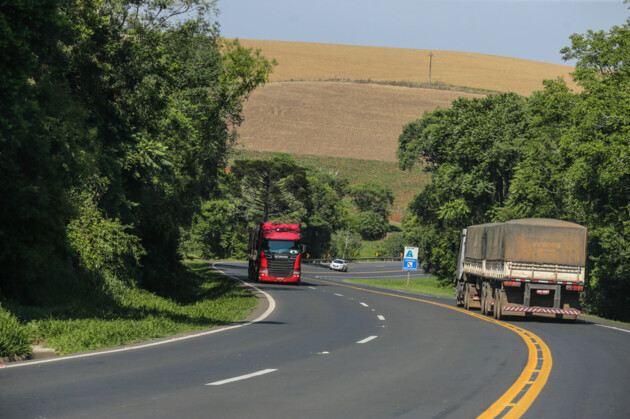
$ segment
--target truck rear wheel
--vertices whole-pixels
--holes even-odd
[[[487,294],[486,303],[486,314],[489,315],[493,315],[493,311],[494,311],[493,307],[494,295],[494,290],[492,286],[488,286],[486,296]]]
[[[466,310],[470,310],[470,306],[469,301],[470,297],[469,284],[465,284],[464,303],[464,307]]]
[[[488,308],[486,304],[486,302],[488,298],[487,293],[488,295],[488,290],[485,286],[485,285],[481,287],[481,314],[485,315],[488,314]]]
[[[488,283],[484,283],[482,287],[481,308],[482,314],[486,315],[490,315],[492,310],[493,292],[492,287]]]
[[[502,320],[504,317],[502,311],[502,306],[503,302],[502,295],[500,288],[495,290],[494,307],[494,318],[498,320]]]

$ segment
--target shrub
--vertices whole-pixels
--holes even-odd
[[[31,348],[30,346],[31,340],[30,334],[28,330],[25,326],[21,325],[17,318],[7,311],[3,310],[0,306],[0,357],[12,357],[31,354]]]
[[[68,223],[67,230],[69,243],[76,253],[81,268],[88,274],[88,278],[97,286],[104,274],[109,273],[116,277],[131,280],[132,276],[130,268],[140,265],[140,258],[147,254],[141,244],[140,238],[129,232],[134,228],[130,225],[124,225],[117,219],[110,219],[106,218],[91,195],[88,192],[81,194],[77,217]]]
[[[375,240],[383,238],[388,228],[388,221],[382,215],[372,211],[363,211],[353,216],[350,221],[350,229],[359,233],[364,240]]]

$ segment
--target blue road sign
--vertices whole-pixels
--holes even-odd
[[[417,271],[417,259],[405,258],[404,257],[403,264],[403,270],[413,271]]]

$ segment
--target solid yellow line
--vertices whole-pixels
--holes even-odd
[[[505,393],[485,411],[479,415],[478,419],[494,418],[508,406],[512,407],[503,418],[519,418],[524,414],[534,401],[548,380],[552,366],[552,360],[551,353],[544,341],[530,331],[483,315],[460,308],[424,299],[368,289],[317,279],[311,279],[319,282],[341,286],[366,292],[396,297],[430,304],[450,309],[502,326],[518,334],[525,342],[528,348],[528,360],[526,365],[519,377]],[[531,383],[530,378],[533,372],[538,372],[537,378],[517,403],[511,403],[527,384]],[[532,340],[536,342],[542,351],[543,360],[541,370],[536,370],[538,355],[536,347]]]

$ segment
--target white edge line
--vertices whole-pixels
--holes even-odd
[[[611,326],[608,326],[599,324],[595,324],[595,326],[603,327],[627,333],[630,333],[630,331],[628,330],[623,329]]]
[[[121,352],[140,349],[167,344],[173,342],[186,340],[209,335],[250,325],[260,322],[267,318],[275,309],[276,305],[275,300],[267,293],[253,285],[231,275],[227,274],[216,267],[214,262],[212,268],[224,275],[241,283],[242,285],[251,287],[263,295],[269,301],[269,306],[266,311],[257,318],[251,321],[235,325],[216,328],[201,332],[180,337],[175,337],[165,340],[121,348],[91,352],[82,354],[65,356],[36,361],[26,361],[14,363],[0,364],[0,369],[30,366],[62,361],[96,356]]]
[[[377,336],[371,336],[355,343],[359,344],[363,344],[368,342],[377,338]]]
[[[234,382],[243,380],[267,374],[273,372],[277,371],[277,369],[266,369],[260,371],[240,376],[232,378],[205,384],[207,386],[216,386]]]

